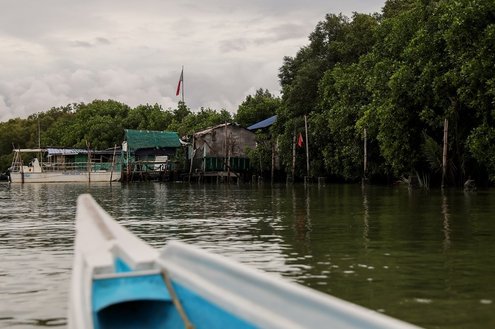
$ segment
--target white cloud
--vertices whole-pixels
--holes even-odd
[[[308,35],[327,13],[377,12],[383,7],[384,0],[351,0],[346,2],[315,0],[310,4],[297,0],[265,0],[241,1],[237,0],[173,1],[150,0],[138,2],[129,0],[113,1],[71,1],[55,0],[37,1],[20,0],[3,2],[0,16],[0,122],[15,117],[25,117],[30,114],[75,102],[90,102],[95,99],[115,99],[131,106],[159,103],[165,108],[174,108],[179,100],[174,94],[181,66],[185,66],[185,83],[186,103],[193,109],[205,107],[235,111],[244,98],[259,88],[267,89],[277,95],[279,91],[278,70],[285,55],[293,56],[307,41]]]

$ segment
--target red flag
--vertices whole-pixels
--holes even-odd
[[[301,132],[300,134],[299,132],[297,144],[298,147],[302,147],[304,142]]]
[[[176,94],[176,96],[179,96],[181,85],[183,82],[183,68],[181,72],[181,73],[177,87]]]

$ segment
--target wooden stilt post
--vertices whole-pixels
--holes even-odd
[[[364,128],[363,137],[364,135],[364,153],[363,158],[364,156],[363,163],[363,183],[366,181],[367,177],[367,130],[368,129]]]
[[[190,165],[189,172],[189,176],[188,181],[190,184],[191,180],[193,166],[193,163],[196,151],[195,148],[195,138],[193,134],[192,148],[191,153]]]
[[[228,167],[227,158],[227,146],[228,148],[227,141],[227,123],[226,121],[224,128],[224,139],[225,137],[224,146],[224,171],[227,171],[227,165]]]
[[[91,154],[90,145],[88,141],[86,141],[87,148],[88,152],[87,162],[88,178],[88,182],[91,182]]]
[[[113,173],[115,169],[115,165],[116,149],[117,145],[115,143],[114,147],[114,151],[113,153],[112,164],[111,169],[110,182],[111,183],[113,179]]]
[[[292,182],[294,182],[295,177],[295,173],[296,155],[296,129],[294,128],[293,140],[292,147],[293,145],[292,154]]]
[[[270,139],[271,147],[271,182],[272,186],[274,182],[274,177],[275,159],[275,144],[273,140],[273,136],[272,135]]]
[[[443,152],[442,171],[442,180],[441,187],[443,188],[445,185],[445,180],[447,163],[447,159],[448,141],[448,120],[449,119],[445,118],[444,122],[444,126],[443,145]]]
[[[305,140],[306,150],[306,156],[307,172],[307,176],[309,180],[310,174],[310,166],[309,151],[309,147],[308,132],[307,115],[304,115],[305,127],[305,136],[306,142]]]

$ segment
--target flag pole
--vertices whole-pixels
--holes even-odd
[[[183,75],[184,67],[182,64],[182,103],[185,104],[184,97],[184,77]]]

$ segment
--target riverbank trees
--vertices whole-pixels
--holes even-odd
[[[122,144],[124,129],[161,130],[169,130],[176,131],[183,135],[187,135],[210,126],[233,121],[232,115],[226,110],[217,111],[203,108],[193,113],[184,103],[179,103],[177,109],[164,110],[159,104],[140,105],[134,108],[114,100],[96,100],[88,104],[80,103],[54,108],[47,111],[34,114],[25,119],[17,118],[0,123],[0,170],[4,171],[11,165],[13,148],[36,148],[40,146],[85,148],[106,149]]]
[[[442,170],[442,154],[444,121],[449,121],[448,140],[447,184],[460,185],[467,176],[477,177],[477,181],[495,180],[495,130],[494,126],[495,112],[495,2],[479,0],[437,1],[413,0],[387,1],[381,15],[354,14],[350,19],[340,15],[327,15],[310,36],[308,45],[301,48],[294,57],[286,57],[280,70],[283,98],[277,129],[283,140],[281,154],[290,155],[292,136],[303,128],[303,115],[308,116],[311,166],[310,176],[321,172],[355,182],[363,176],[363,133],[367,131],[369,165],[367,175],[371,179],[393,181],[403,176],[416,175],[421,181],[439,184]],[[287,168],[291,160],[285,155],[284,162]],[[299,163],[298,167],[304,169],[304,163]]]
[[[265,134],[277,142],[281,163],[285,172],[300,177],[307,175],[305,150],[296,147],[295,168],[293,164],[294,143],[301,132],[304,137],[305,116],[308,123],[308,140],[310,164],[309,175],[330,177],[336,180],[353,182],[365,177],[373,182],[391,182],[416,176],[421,183],[439,186],[444,178],[446,185],[461,185],[469,175],[482,185],[495,182],[495,2],[482,0],[387,0],[381,13],[371,15],[355,13],[350,17],[328,13],[309,36],[309,42],[293,56],[286,56],[280,69],[281,99],[260,88],[241,104],[235,116],[224,110],[203,109],[194,113],[180,102],[177,109],[164,110],[158,105],[142,105],[135,108],[113,101],[95,101],[89,104],[73,104],[33,115],[27,119],[13,119],[6,123],[0,123],[0,154],[9,154],[13,144],[25,147],[36,147],[38,121],[42,132],[41,144],[83,147],[88,140],[97,148],[111,147],[122,138],[123,128],[175,130],[182,136],[218,123],[236,121],[247,126],[274,114],[278,115],[276,124]],[[253,151],[260,169],[266,168],[271,147],[268,142],[258,144],[266,149]],[[363,167],[366,131],[366,173]],[[7,161],[4,155],[0,160],[3,169]],[[444,130],[447,137],[444,159]]]

